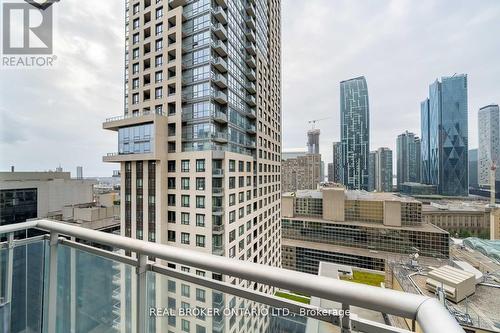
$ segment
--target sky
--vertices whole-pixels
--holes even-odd
[[[306,147],[306,131],[311,127],[307,120],[329,118],[315,124],[321,131],[321,153],[326,164],[332,159],[331,143],[340,139],[339,81],[363,75],[367,80],[370,104],[370,148],[389,147],[395,151],[396,136],[408,129],[420,135],[420,102],[427,97],[429,84],[441,77],[461,73],[469,74],[469,148],[477,147],[477,109],[491,103],[500,103],[500,1],[496,0],[282,0],[282,83],[283,149]],[[122,0],[95,0],[79,1],[63,0],[55,5],[54,53],[57,57],[54,69],[0,69],[0,170],[8,170],[12,164],[18,171],[55,169],[59,165],[75,174],[77,165],[84,166],[84,176],[109,176],[118,165],[102,163],[102,156],[117,149],[117,134],[101,129],[105,118],[123,114],[124,5]]]

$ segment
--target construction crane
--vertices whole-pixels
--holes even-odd
[[[315,127],[316,122],[317,122],[333,118],[331,117],[325,117],[327,118],[314,119],[307,122],[310,124],[312,124],[312,128],[314,131]]]

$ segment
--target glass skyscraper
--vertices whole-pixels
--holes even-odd
[[[367,84],[364,76],[340,82],[341,145],[342,143],[342,160],[341,167],[342,183],[349,189],[357,189],[368,190],[369,167],[369,104]]]
[[[500,111],[498,105],[488,105],[479,109],[478,116],[478,137],[479,141],[478,150],[478,167],[477,171],[478,183],[481,186],[490,186],[491,171],[492,164],[498,166],[500,154],[500,139],[499,135],[500,131]],[[498,179],[500,169],[497,168],[495,178]]]
[[[429,98],[421,103],[422,147],[422,177],[425,184],[437,185],[439,194],[453,196],[468,196],[468,130],[467,81],[467,75],[462,74],[449,77],[443,77],[441,82],[437,80],[429,86]]]
[[[401,185],[406,182],[410,182],[419,183],[421,180],[421,140],[413,133],[407,131],[399,135],[397,139],[397,179],[398,189],[400,189]]]

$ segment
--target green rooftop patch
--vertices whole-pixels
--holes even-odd
[[[293,294],[281,291],[277,291],[276,293],[275,291],[275,296],[287,299],[293,301],[302,303],[306,304],[310,304],[310,298],[308,297],[303,296],[295,294]]]
[[[346,281],[352,282],[359,283],[372,286],[380,287],[381,283],[385,282],[385,278],[383,275],[374,273],[357,271],[353,271],[353,278],[351,279],[347,277],[342,277],[339,279]]]

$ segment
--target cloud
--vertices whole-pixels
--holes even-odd
[[[477,146],[477,109],[491,102],[500,103],[500,40],[494,37],[494,32],[500,31],[500,2],[496,0],[471,1],[467,0],[362,0],[318,0],[300,1],[284,0],[282,4],[282,24],[283,148],[305,147],[309,119],[331,117],[315,125],[321,129],[321,151],[327,164],[331,159],[331,142],[340,139],[339,82],[360,75],[366,76],[369,90],[371,119],[371,149],[386,146],[394,150],[397,135],[407,130],[420,134],[419,104],[427,95],[429,83],[441,76],[459,73],[469,73],[469,141],[471,147]],[[0,70],[0,169],[5,170],[13,163],[20,170],[39,170],[54,169],[59,163],[72,172],[78,164],[84,166],[86,175],[109,175],[116,165],[102,163],[101,156],[116,150],[116,134],[101,129],[104,118],[123,113],[124,4],[123,0],[61,1],[55,5],[55,53],[58,57],[55,68],[50,70]]]
[[[429,84],[439,77],[459,73],[467,73],[469,77],[469,143],[471,147],[477,146],[477,111],[481,106],[493,102],[500,103],[500,61],[500,40],[491,37],[492,31],[500,31],[500,2],[493,0],[480,1],[450,0],[439,1],[381,0],[351,1],[347,0],[316,0],[312,1],[283,1],[282,39],[283,43],[283,147],[288,148],[305,146],[306,132],[310,125],[302,115],[306,110],[309,119],[332,117],[317,124],[321,131],[321,151],[327,164],[332,158],[331,143],[340,139],[340,117],[339,82],[360,75],[366,76],[369,91],[371,128],[370,132],[371,150],[384,146],[395,150],[396,136],[408,129],[420,135],[419,103],[427,96]]]

